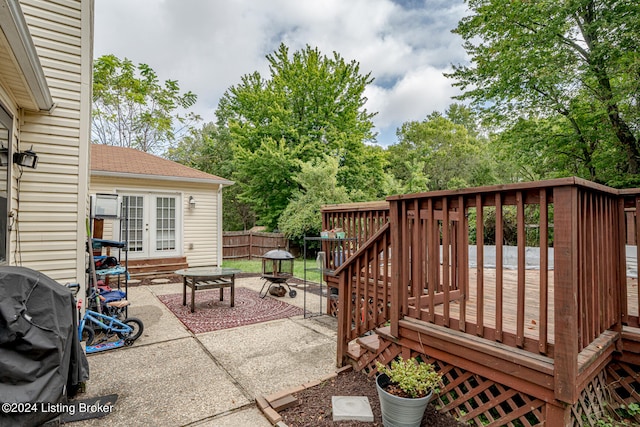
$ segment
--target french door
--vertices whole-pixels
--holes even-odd
[[[122,239],[128,241],[129,255],[130,259],[143,258],[157,258],[177,256],[181,256],[181,241],[182,227],[180,207],[180,196],[176,195],[156,194],[124,194],[122,198],[122,221],[120,233]]]

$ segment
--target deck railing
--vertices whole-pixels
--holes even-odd
[[[366,241],[382,227],[388,222],[389,204],[385,201],[380,202],[374,202],[352,203],[336,205],[329,205],[323,206],[322,213],[322,222],[323,230],[328,230],[340,228],[351,238],[355,238],[361,243]]]
[[[640,258],[640,189],[620,190],[624,203],[624,210],[625,214],[627,251],[628,255],[636,255],[629,258],[635,259],[635,263],[631,265],[629,261],[627,267],[631,269],[631,273],[636,280],[640,279],[640,269],[638,265]],[[634,327],[640,327],[640,293],[637,286],[628,288],[627,297],[623,304],[623,322]]]
[[[619,191],[575,178],[556,180],[451,191],[442,191],[389,197],[388,226],[375,230],[376,219],[362,230],[344,227],[350,237],[356,232],[369,238],[361,241],[360,248],[337,272],[340,276],[339,309],[339,358],[344,355],[348,341],[390,319],[392,335],[398,336],[399,320],[408,317],[453,329],[554,359],[558,384],[576,384],[579,369],[578,354],[608,330],[620,331],[626,308],[625,225],[624,200]],[[361,216],[347,208],[338,215],[333,212],[324,212],[325,224],[362,224]],[[557,397],[568,402],[575,398],[576,388],[571,386],[556,389]],[[530,268],[529,258],[539,258],[538,267]],[[633,196],[637,208],[639,196],[626,195],[627,206]],[[507,265],[511,250],[514,254],[513,265]],[[495,253],[495,262],[487,259]]]

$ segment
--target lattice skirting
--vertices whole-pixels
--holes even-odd
[[[437,370],[443,374],[444,387],[433,402],[439,410],[447,413],[462,422],[479,427],[494,426],[527,427],[545,424],[546,405],[544,401],[468,371],[416,352],[412,351],[410,356],[419,358],[428,363],[433,363]],[[631,403],[640,403],[640,367],[613,361],[608,367],[593,379],[582,392],[579,401],[570,408],[571,425],[577,427],[611,425],[601,422],[614,420],[618,421],[629,420],[627,412],[620,413],[619,409]],[[375,366],[376,360],[386,365],[402,353],[402,346],[383,339],[376,353],[365,352],[354,365],[354,369],[366,372],[373,377],[377,372]]]
[[[590,382],[582,392],[577,403],[572,406],[571,413],[572,424],[574,427],[593,426],[599,426],[598,421],[605,418],[608,405],[608,391],[606,375],[604,370]]]
[[[443,374],[443,381],[445,385],[433,402],[440,411],[448,413],[459,421],[478,426],[532,426],[542,424],[544,420],[544,402],[531,396],[526,395],[470,372],[416,352],[412,352],[412,356],[421,358],[424,362],[433,363],[437,370]],[[399,345],[383,340],[376,354],[366,353],[358,360],[356,369],[365,371],[371,376],[376,374],[375,362],[379,361],[385,365],[402,353],[402,349]]]
[[[640,401],[640,384],[639,380],[640,372],[640,367],[617,361],[612,361],[606,369],[593,379],[582,392],[579,400],[571,409],[572,420],[575,427],[611,425],[640,425],[640,414],[636,414],[636,410],[627,410],[629,404],[638,405]],[[615,422],[621,424],[611,424]]]
[[[609,415],[616,419],[625,419],[629,421],[633,420],[638,425],[640,425],[640,414],[635,413],[637,409],[631,411],[624,409],[631,405],[636,405],[640,404],[640,366],[628,364],[623,362],[614,361],[607,366],[606,373],[607,386],[609,405]]]

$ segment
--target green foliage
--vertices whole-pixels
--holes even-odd
[[[279,224],[280,231],[286,234],[289,239],[293,239],[300,242],[305,235],[310,236],[320,235],[321,227],[321,205],[345,203],[350,201],[345,189],[337,184],[338,163],[336,159],[328,156],[321,160],[302,163],[300,171],[295,179],[301,189],[295,191],[290,202],[280,217]]]
[[[251,151],[240,146],[234,144],[235,166],[234,178],[242,184],[242,191],[239,195],[239,199],[251,206],[256,213],[259,224],[267,227],[271,230],[276,230],[279,217],[288,204],[296,188],[295,175],[300,169],[300,157],[303,147],[288,147],[284,139],[277,142],[270,138],[263,140],[255,151]]]
[[[234,176],[234,157],[229,134],[227,129],[218,127],[212,123],[203,124],[202,129],[191,129],[190,133],[181,139],[177,145],[169,149],[165,155],[167,158],[202,171],[229,179]],[[225,231],[250,229],[256,223],[255,213],[247,203],[239,199],[243,189],[241,183],[237,183],[223,190],[223,225]]]
[[[640,42],[640,4],[635,0],[575,0],[559,2],[532,2],[504,0],[466,0],[471,14],[462,20],[454,31],[465,40],[464,46],[471,59],[471,66],[456,66],[450,75],[465,92],[461,98],[471,100],[472,105],[483,111],[484,117],[508,132],[501,137],[503,152],[515,151],[521,173],[514,178],[524,177],[543,178],[573,174],[615,186],[628,185],[638,182],[637,174],[640,170],[640,152],[638,142],[640,112],[637,107],[640,90],[640,51],[635,48]]]
[[[161,84],[154,70],[146,64],[135,65],[127,58],[122,60],[113,55],[105,55],[95,60],[93,66],[93,99],[92,122],[92,141],[96,143],[128,147],[150,152],[160,152],[175,139],[176,135],[190,128],[192,124],[200,118],[191,112],[183,116],[178,114],[178,110],[190,108],[197,101],[197,96],[191,92],[181,93],[177,80],[167,80]]]
[[[295,178],[300,168],[300,164],[293,161],[308,162],[328,156],[336,158],[338,162],[337,184],[360,199],[376,199],[385,195],[385,175],[386,155],[382,149],[366,146],[365,142],[374,140],[372,115],[364,107],[366,100],[363,94],[367,85],[373,81],[369,74],[361,74],[358,62],[347,62],[335,51],[332,56],[322,55],[317,48],[307,47],[291,54],[283,43],[275,52],[267,56],[270,67],[270,77],[264,78],[257,72],[243,76],[239,84],[228,89],[223,96],[216,112],[219,128],[228,131],[234,151],[234,179],[240,186],[239,199],[250,206],[257,216],[259,223],[274,228],[280,215],[299,186]]]
[[[449,109],[460,124],[454,122],[438,113],[431,114],[423,121],[405,122],[397,132],[399,142],[389,147],[389,172],[404,185],[404,192],[452,189],[495,183],[493,163],[486,140],[478,136],[472,136],[478,132],[472,113],[464,107],[458,105]],[[471,134],[466,126],[474,130]]]
[[[439,393],[439,388],[442,384],[442,376],[434,368],[432,364],[420,363],[415,358],[405,359],[398,358],[392,361],[389,368],[376,360],[376,367],[379,373],[386,374],[393,383],[410,396],[414,398],[426,396],[432,389],[435,393]]]

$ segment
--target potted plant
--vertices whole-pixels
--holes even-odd
[[[440,373],[436,372],[432,364],[420,363],[414,358],[404,360],[400,358],[391,362],[390,368],[378,362],[375,363],[379,373],[376,379],[376,383],[382,414],[384,427],[401,427],[420,426],[424,412],[434,393],[438,393],[443,380]]]

